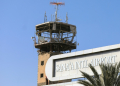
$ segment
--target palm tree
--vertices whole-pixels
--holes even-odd
[[[95,68],[90,64],[89,65],[89,66],[92,71],[94,75],[95,76],[90,76],[90,75],[84,72],[80,71],[87,80],[88,81],[83,80],[79,80],[79,82],[77,83],[83,84],[85,86],[120,86],[120,77],[119,73],[120,69],[119,71],[120,67],[120,62],[117,64],[101,64],[99,65],[102,73],[100,74],[102,75],[99,75]]]

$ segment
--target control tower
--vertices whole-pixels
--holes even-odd
[[[57,14],[59,4],[60,5],[64,5],[64,3],[58,2],[60,3],[56,2],[52,2],[49,4],[56,5],[55,19],[53,21],[49,21],[48,23],[47,19],[46,12],[44,18],[44,23],[36,25],[36,32],[37,38],[33,37],[31,38],[34,38],[34,45],[36,49],[37,47],[38,51],[38,73],[37,86],[39,86],[51,84],[51,83],[47,78],[45,74],[45,68],[47,60],[53,55],[55,55],[67,53],[71,52],[71,50],[76,49],[76,42],[75,38],[76,34],[76,26],[71,24],[68,24],[68,18],[66,14],[66,22],[61,22],[60,23],[61,19],[58,19]]]

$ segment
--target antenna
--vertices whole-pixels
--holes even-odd
[[[58,6],[61,5],[65,5],[65,3],[59,2],[50,2],[50,4],[55,5],[56,5],[56,9],[55,16],[55,21],[58,22],[56,21],[60,21],[62,20],[57,18]]]
[[[47,18],[46,13],[45,11],[44,19],[44,23],[47,22]]]
[[[52,14],[51,16],[51,22],[52,20]]]
[[[66,12],[66,23],[68,23],[68,14]]]

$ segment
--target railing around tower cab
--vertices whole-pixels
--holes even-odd
[[[38,42],[35,43],[38,45],[40,45],[50,43],[61,43],[73,45],[76,45],[76,41],[75,40],[71,41],[71,39],[72,37],[58,38],[52,38],[40,36],[38,36]]]

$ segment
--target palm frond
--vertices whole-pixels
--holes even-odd
[[[78,83],[83,84],[85,86],[93,86],[90,82],[81,80],[80,79]]]
[[[86,73],[81,71],[81,72],[85,78],[86,78],[94,85],[92,86],[97,86],[97,84],[94,79],[93,77]]]
[[[79,83],[83,84],[85,86],[120,86],[120,75],[118,75],[120,71],[120,62],[117,64],[99,64],[101,71],[101,75],[98,74],[96,69],[90,64],[89,66],[94,75],[94,77],[89,75],[90,74],[88,74],[84,72],[80,71],[83,75],[84,77],[88,79],[88,81],[85,81],[79,80]]]

